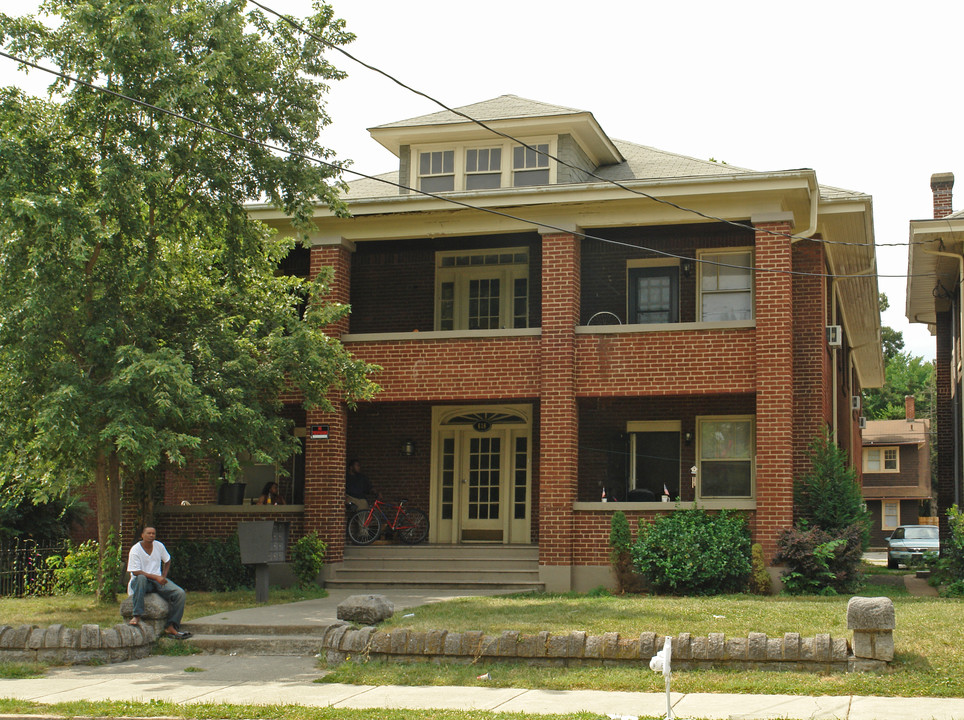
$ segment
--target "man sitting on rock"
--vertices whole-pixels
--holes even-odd
[[[140,541],[131,547],[127,568],[131,575],[127,593],[132,596],[133,610],[130,625],[139,625],[144,609],[144,597],[146,593],[155,592],[167,601],[170,607],[165,634],[176,639],[186,639],[192,635],[188,632],[181,632],[179,628],[185,605],[185,591],[167,578],[172,558],[162,543],[156,540],[156,529],[149,526],[143,529]]]

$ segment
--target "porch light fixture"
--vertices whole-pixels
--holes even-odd
[[[404,456],[411,456],[415,455],[416,448],[414,441],[410,440],[404,440],[401,445],[401,454]]]
[[[692,260],[684,259],[681,263],[681,270],[682,274],[685,278],[689,278],[692,274],[693,270],[693,264]]]
[[[690,431],[688,431],[684,433],[684,442],[688,445],[692,444],[693,438],[693,433]]]

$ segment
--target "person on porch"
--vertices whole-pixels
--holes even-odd
[[[345,486],[347,503],[355,505],[357,509],[368,509],[370,505],[369,497],[370,498],[376,495],[375,491],[371,482],[367,476],[361,472],[361,465],[360,461],[356,459],[349,460]]]
[[[156,529],[148,526],[143,529],[140,540],[130,549],[127,569],[131,575],[128,587],[128,593],[132,598],[133,607],[130,625],[139,625],[144,609],[144,595],[151,592],[157,593],[168,602],[170,608],[165,633],[174,639],[185,639],[192,636],[190,632],[181,632],[179,628],[185,605],[186,596],[184,590],[167,578],[171,563],[171,557],[163,544],[156,540]]]

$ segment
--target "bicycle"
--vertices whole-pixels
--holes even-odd
[[[384,526],[394,531],[403,543],[415,545],[425,540],[429,530],[429,522],[426,514],[418,508],[405,507],[407,500],[402,500],[396,504],[387,502],[377,498],[367,510],[358,510],[350,516],[347,526],[348,537],[356,545],[369,545],[379,538]]]

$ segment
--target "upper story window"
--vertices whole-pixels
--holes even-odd
[[[491,148],[474,148],[466,150],[465,177],[465,186],[467,190],[496,188],[501,187],[502,166],[501,162],[502,152],[501,146]]]
[[[898,447],[869,447],[863,449],[863,468],[864,472],[875,473],[894,473],[899,472],[899,451]]]
[[[722,416],[697,418],[699,490],[701,498],[751,498],[754,493],[754,421],[752,416]]]
[[[700,321],[707,322],[753,320],[753,253],[748,250],[718,252],[701,252],[699,256],[700,288],[699,303]]]
[[[526,146],[518,145],[513,148],[513,185],[517,187],[549,184],[549,147],[547,143]]]
[[[436,262],[436,330],[477,330],[507,328],[526,328],[528,324],[528,250],[524,248],[499,248],[490,250],[438,252]]]
[[[627,271],[628,283],[628,307],[627,322],[631,324],[660,323],[679,323],[679,264],[671,264],[664,261],[643,261],[631,261]]]
[[[454,190],[455,186],[454,151],[449,150],[419,153],[419,189],[428,192],[441,192]]]
[[[485,144],[460,144],[440,147],[432,146],[413,148],[415,175],[411,180],[421,190],[427,192],[467,191],[541,185],[550,184],[553,180],[553,168],[547,155],[553,151],[554,142],[550,139],[524,140],[528,147],[509,141]]]

